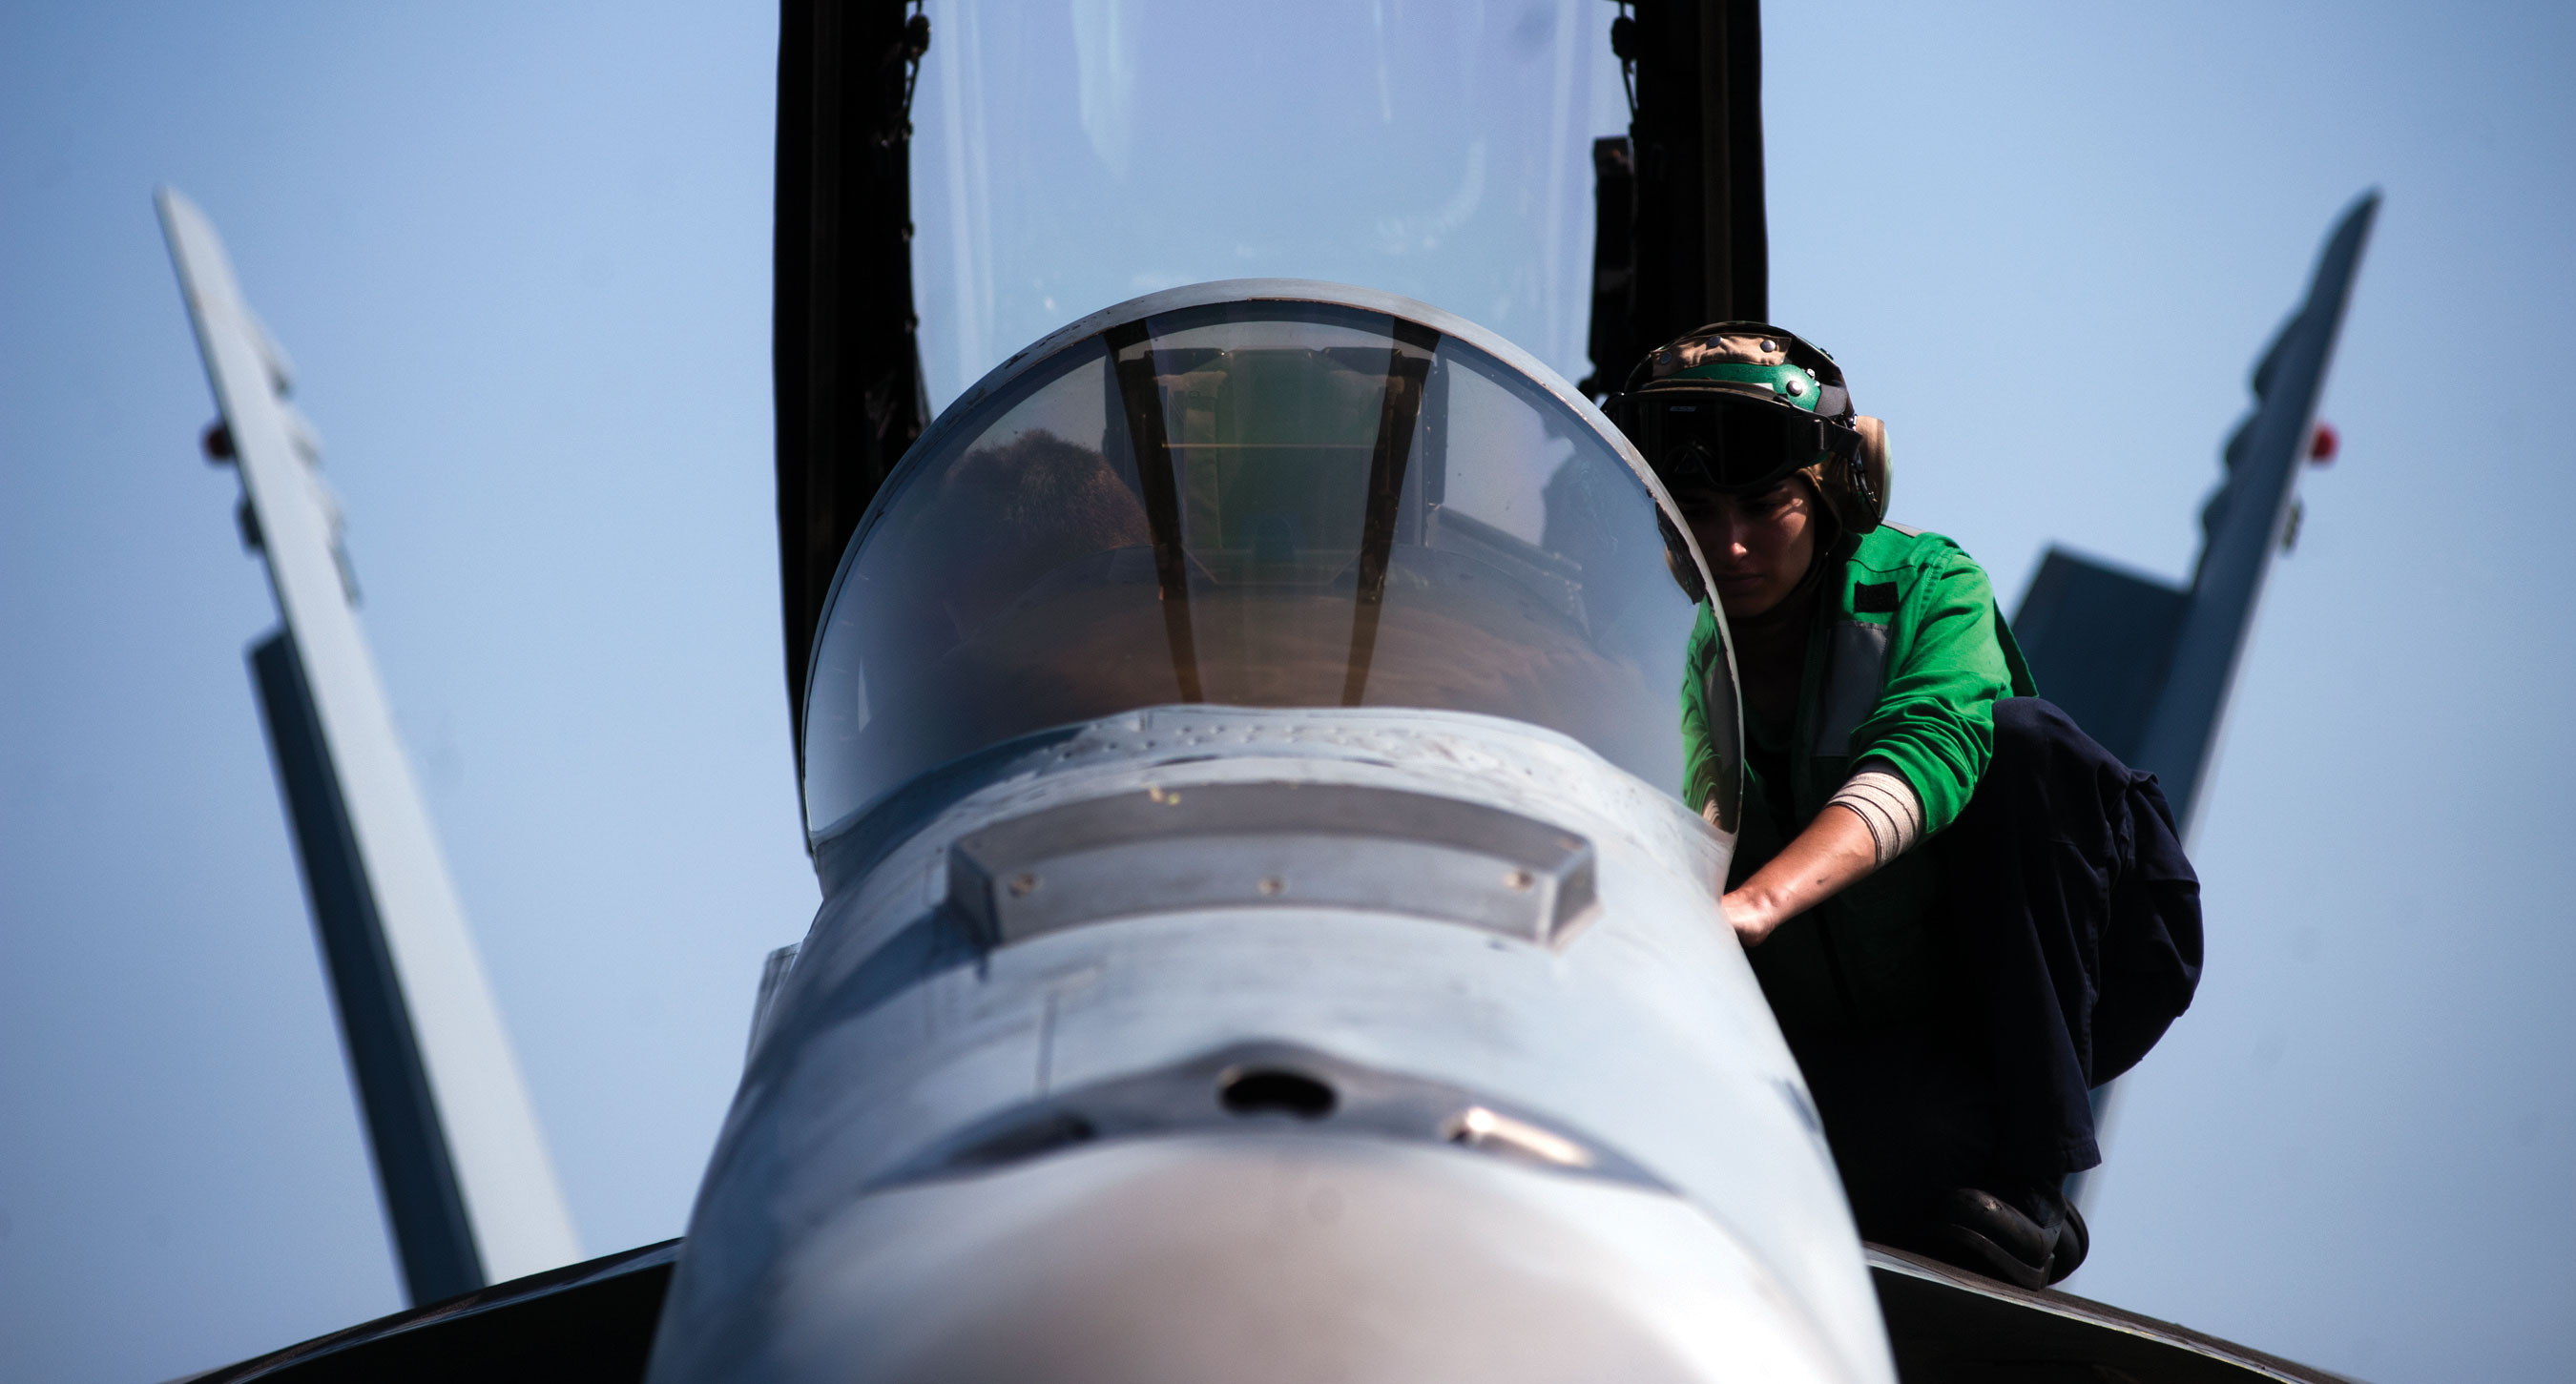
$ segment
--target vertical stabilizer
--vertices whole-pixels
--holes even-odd
[[[2291,516],[2297,471],[2308,452],[2318,402],[2379,196],[2371,191],[2349,208],[2329,238],[2305,300],[2263,356],[2252,378],[2257,407],[2225,447],[2226,476],[2204,511],[2205,541],[2188,602],[2177,628],[2163,688],[2139,749],[2138,764],[2158,774],[2187,838],[2198,815],[2199,787],[2215,751],[2228,701],[2265,578]]]
[[[2190,587],[2176,587],[2053,547],[2012,620],[2043,694],[2063,707],[2103,745],[2134,766],[2155,772],[2188,840],[2265,577],[2292,517],[2297,471],[2309,448],[2317,403],[2379,197],[2372,191],[2346,211],[2330,234],[2305,298],[2260,359],[2252,379],[2256,407],[2224,447],[2225,477],[2203,510],[2204,544]]]
[[[286,357],[244,305],[219,238],[193,203],[165,188],[156,200],[245,495],[245,532],[263,552],[285,629],[252,653],[281,777],[407,1284],[419,1302],[578,1260],[580,1251],[530,1101],[352,605],[353,587],[338,545],[338,509],[313,469],[319,453],[312,431],[285,400],[293,379]]]

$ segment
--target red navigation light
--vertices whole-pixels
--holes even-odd
[[[2320,420],[2315,424],[2308,450],[2308,460],[2313,464],[2322,466],[2331,463],[2337,456],[2339,449],[2339,433],[2330,423]]]

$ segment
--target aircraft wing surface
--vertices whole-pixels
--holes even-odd
[[[470,1379],[487,1384],[638,1384],[642,1376],[680,1240],[626,1251],[373,1321],[182,1381],[187,1384],[404,1384]],[[1905,1384],[1999,1376],[2017,1379],[2125,1379],[2143,1384],[2349,1384],[2338,1377],[2185,1328],[2060,1292],[2024,1290],[1903,1252],[1871,1246],[1867,1258]]]

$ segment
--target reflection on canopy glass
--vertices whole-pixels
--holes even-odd
[[[852,554],[818,649],[806,742],[809,819],[819,837],[926,769],[1017,735],[1149,706],[1199,702],[1278,707],[1387,706],[1471,711],[1528,721],[1569,735],[1646,780],[1679,792],[1685,779],[1684,704],[1725,697],[1723,657],[1685,677],[1699,607],[1689,564],[1643,483],[1585,417],[1492,354],[1399,317],[1327,303],[1263,300],[1194,307],[1114,327],[1066,347],[926,436]]]

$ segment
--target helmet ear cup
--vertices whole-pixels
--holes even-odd
[[[1868,491],[1866,502],[1867,522],[1865,526],[1855,526],[1855,531],[1865,532],[1878,526],[1886,517],[1891,500],[1892,476],[1892,453],[1883,420],[1868,416],[1856,416],[1853,423],[1861,438],[1861,451],[1856,461],[1860,476]]]
[[[1842,529],[1853,536],[1873,532],[1886,516],[1891,472],[1891,461],[1883,421],[1873,417],[1859,416],[1852,420],[1861,442],[1859,453],[1846,460],[1829,457],[1803,470]]]

